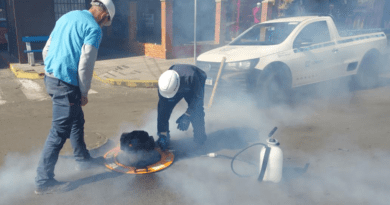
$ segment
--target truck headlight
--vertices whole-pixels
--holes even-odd
[[[257,63],[258,63],[259,59],[253,59],[251,60],[250,60],[234,62],[227,63],[225,69],[228,70],[247,70],[254,67]]]

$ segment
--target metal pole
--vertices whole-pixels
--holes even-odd
[[[197,27],[196,28],[197,24],[197,0],[194,0],[194,63],[196,66],[196,58],[197,54],[195,53],[197,53],[196,49],[197,45],[196,33]]]

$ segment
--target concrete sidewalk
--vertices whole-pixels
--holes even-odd
[[[143,56],[134,56],[136,57],[116,58],[118,59],[101,60],[96,62],[94,72],[94,78],[106,83],[114,85],[122,85],[130,87],[157,87],[157,82],[160,75],[170,67],[175,64],[193,64],[194,62],[193,58],[175,59],[168,60],[164,59],[160,59]]]
[[[160,59],[144,56],[133,56],[129,57],[120,57],[109,59],[96,61],[94,71],[94,78],[104,83],[115,85],[119,85],[131,87],[157,87],[157,83],[159,76],[171,66],[174,64],[194,64],[193,58],[173,59],[168,60],[164,59]],[[40,79],[44,77],[44,66],[41,62],[37,62],[34,67],[27,64],[21,64],[6,52],[0,52],[0,56],[8,63],[10,68],[17,78]]]

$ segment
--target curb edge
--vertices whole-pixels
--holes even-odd
[[[26,72],[18,68],[17,67],[15,64],[9,63],[9,67],[12,72],[14,73],[17,78],[35,79],[43,79],[44,77],[44,73],[37,73],[36,71]]]
[[[104,79],[100,78],[94,71],[93,73],[93,77],[98,80],[102,82],[107,84],[119,86],[123,86],[135,88],[158,88],[158,80],[135,80],[117,79],[110,78]]]

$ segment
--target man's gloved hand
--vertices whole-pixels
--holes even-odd
[[[161,150],[165,151],[168,147],[169,146],[170,138],[169,133],[166,134],[158,133],[159,138],[158,139],[156,142],[156,143],[161,149]]]
[[[178,124],[177,128],[182,131],[186,131],[188,128],[190,124],[190,116],[186,113],[185,112],[182,116],[177,119],[176,123]]]

